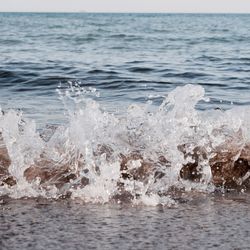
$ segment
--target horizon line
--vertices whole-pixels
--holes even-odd
[[[1,11],[0,9],[0,13],[38,13],[36,14],[43,13],[66,14],[250,14],[250,12],[206,12],[176,12],[168,11],[170,12],[164,11],[159,11],[153,12],[155,11],[150,12],[136,11],[88,11],[84,10],[74,11]]]

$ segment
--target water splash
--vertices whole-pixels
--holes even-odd
[[[76,199],[81,199],[87,202],[104,203],[112,201],[152,205],[174,205],[173,194],[193,190],[211,192],[218,186],[222,187],[247,186],[250,167],[250,111],[249,107],[241,108],[236,108],[226,111],[216,110],[199,112],[195,107],[200,100],[210,101],[205,97],[205,90],[200,86],[188,85],[177,88],[168,94],[157,110],[152,113],[150,103],[138,105],[134,103],[128,107],[126,113],[122,117],[105,111],[98,102],[99,93],[93,88],[82,88],[77,84],[70,83],[70,87],[65,89],[61,85],[58,89],[59,96],[65,108],[66,124],[57,127],[48,125],[41,133],[37,131],[35,122],[24,118],[22,113],[11,110],[5,113],[1,111],[0,120],[1,146],[0,153],[0,192],[15,198],[28,196],[33,197],[42,196],[48,198],[70,197]]]

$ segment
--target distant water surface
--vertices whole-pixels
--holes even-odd
[[[95,14],[88,13],[69,14],[0,13],[0,103],[3,108],[20,108],[27,114],[43,123],[63,121],[63,114],[61,104],[58,100],[55,90],[59,82],[80,81],[81,86],[92,86],[101,91],[100,101],[111,110],[128,105],[132,102],[146,102],[149,96],[155,95],[154,102],[159,103],[164,95],[177,86],[181,86],[190,83],[204,86],[208,96],[212,98],[209,103],[199,105],[201,109],[214,108],[230,108],[230,104],[239,105],[249,105],[250,83],[250,15],[224,14]]]

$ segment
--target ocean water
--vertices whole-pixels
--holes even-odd
[[[222,14],[104,14],[82,13],[73,14],[35,13],[0,13],[0,208],[0,246],[5,249],[61,249],[64,244],[70,249],[96,248],[149,249],[179,249],[207,248],[249,249],[249,231],[250,141],[250,15]]]
[[[211,100],[208,104],[202,105],[202,109],[218,107],[230,108],[231,103],[242,106],[249,105],[249,69],[250,65],[249,56],[249,36],[250,30],[249,15],[226,15],[128,14],[13,14],[0,14],[1,93],[1,105],[5,108],[20,108],[28,114],[42,122],[55,122],[63,120],[63,113],[55,91],[59,82],[80,81],[81,86],[89,86],[97,88],[101,93],[101,101],[111,109],[126,104],[145,102],[150,95],[155,96],[154,101],[160,103],[161,97],[177,86],[182,86],[189,83],[203,86]]]

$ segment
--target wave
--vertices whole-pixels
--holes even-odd
[[[187,85],[183,87],[178,87],[168,94],[160,105],[156,108],[150,101],[145,104],[131,104],[123,115],[110,113],[104,110],[97,101],[99,94],[95,88],[83,88],[76,84],[71,84],[69,88],[59,87],[57,91],[64,106],[68,122],[60,126],[48,125],[42,130],[37,130],[35,121],[25,118],[23,114],[14,110],[1,111],[0,118],[0,194],[15,198],[28,197],[35,197],[56,198],[65,197],[97,203],[116,202],[130,202],[134,204],[162,205],[171,205],[175,203],[174,198],[177,194],[194,191],[211,193],[217,190],[234,189],[242,191],[247,190],[250,186],[250,107],[236,107],[226,111],[217,110],[198,111],[195,106],[200,100],[209,101],[205,96],[205,91],[201,86]]]

